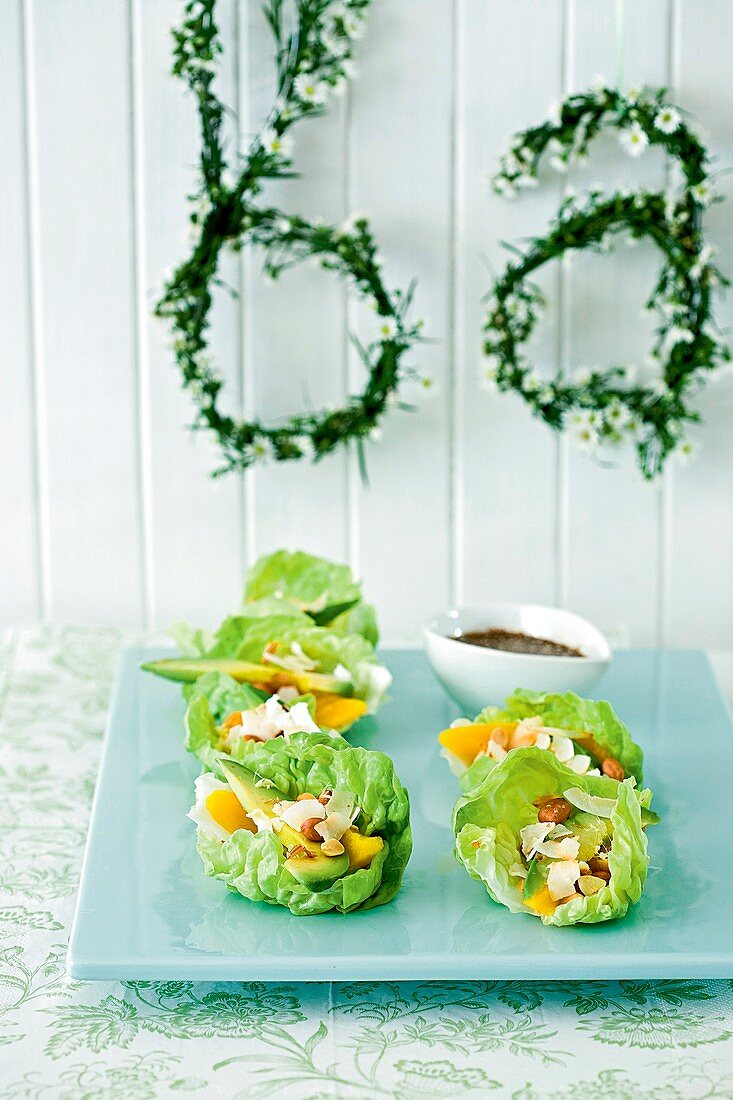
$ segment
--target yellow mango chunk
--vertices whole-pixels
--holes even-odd
[[[346,728],[367,712],[367,705],[363,700],[352,697],[343,697],[329,693],[315,692],[316,699],[315,712],[315,721],[323,729],[330,729],[340,731]]]
[[[349,857],[349,871],[368,868],[373,858],[382,848],[384,843],[381,837],[375,836],[364,836],[352,827],[342,836],[341,841]]]
[[[239,829],[245,829],[253,833],[257,833],[257,828],[246,813],[240,802],[233,791],[219,789],[214,791],[206,798],[206,806],[214,821],[231,834]]]
[[[242,724],[242,711],[235,711],[228,715],[221,724],[224,729],[228,731],[237,726]]]
[[[504,734],[507,739],[517,727],[517,722],[494,722],[492,723],[481,723],[449,728],[441,732],[438,736],[439,743],[451,753],[460,759],[466,766],[470,766],[479,754],[485,750],[494,733]],[[501,743],[502,737],[498,736],[493,738]]]
[[[531,898],[525,900],[525,905],[539,915],[551,915],[555,912],[556,905],[549,892],[547,886],[543,886],[538,893]]]

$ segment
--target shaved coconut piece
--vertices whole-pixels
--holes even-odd
[[[581,775],[587,773],[591,762],[590,757],[585,755],[574,755],[571,759],[567,761],[567,765],[574,773]]]
[[[289,703],[298,697],[299,694],[298,689],[293,686],[285,685],[276,692],[277,697],[285,703]]]
[[[332,793],[326,804],[325,808],[328,814],[336,813],[341,814],[351,820],[354,814],[356,803],[354,796],[350,792],[336,788]]]
[[[326,809],[316,798],[297,801],[288,806],[279,816],[290,827],[300,831],[305,821],[315,818],[321,820],[326,816]]]
[[[593,768],[588,770],[587,775],[590,776],[600,776],[601,774],[600,770],[597,768]]]
[[[553,840],[557,840],[573,835],[572,830],[568,829],[564,824],[559,823],[554,826],[549,834],[547,839]]]
[[[531,858],[531,854],[539,843],[543,842],[553,827],[552,823],[546,822],[539,822],[535,824],[529,824],[520,830],[520,834],[522,851],[527,859]]]
[[[570,760],[574,755],[574,747],[571,739],[563,735],[554,735],[552,741],[552,751],[559,761],[564,763]]]
[[[550,748],[551,742],[551,738],[549,734],[543,731],[538,733],[535,741],[535,745],[538,749],[547,750]]]
[[[249,817],[256,826],[258,832],[269,832],[273,831],[273,820],[259,808],[247,811]]]
[[[547,888],[553,900],[558,901],[574,892],[575,884],[580,876],[579,864],[573,860],[552,863],[549,868],[547,882]]]
[[[573,787],[565,791],[563,797],[576,808],[599,817],[610,818],[616,806],[616,799],[607,798],[591,795],[579,788]]]
[[[449,728],[453,729],[472,725],[473,724],[471,720],[465,717],[459,717],[452,721]]]
[[[343,682],[351,682],[351,675],[349,671],[342,663],[338,663],[331,674],[335,678]]]
[[[287,713],[287,717],[286,724],[282,727],[285,734],[297,732],[319,732],[319,727],[312,717],[307,704],[303,701],[292,706]]]
[[[536,715],[523,719],[519,724],[519,729],[543,729],[541,716]]]
[[[351,819],[340,813],[331,813],[322,821],[314,827],[325,842],[331,839],[340,840],[343,835],[351,826]]]
[[[535,845],[535,851],[555,860],[576,860],[579,852],[580,844],[579,840],[575,836],[571,836],[558,841],[546,840]]]
[[[507,754],[507,750],[505,749],[495,741],[492,738],[488,743],[485,754],[489,757],[498,761],[504,758]]]
[[[509,868],[508,872],[510,876],[525,879],[527,878],[528,873],[527,869],[521,863],[515,863]]]

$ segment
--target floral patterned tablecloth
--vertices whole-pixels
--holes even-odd
[[[123,639],[118,631],[44,625],[15,631],[0,654],[0,1097],[9,1098],[144,1100],[190,1093],[201,1097],[366,1100],[370,1098],[475,1100],[489,1096],[536,1100],[733,1097],[733,982],[641,981],[562,983],[456,982],[328,984],[79,983],[65,977],[64,961],[114,665]]]

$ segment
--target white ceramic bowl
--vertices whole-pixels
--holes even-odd
[[[591,623],[569,611],[529,604],[500,602],[478,607],[459,607],[434,616],[424,627],[425,648],[433,670],[447,692],[470,718],[489,704],[499,704],[516,689],[561,692],[572,690],[583,696],[609,666],[612,654],[606,639]],[[581,650],[583,657],[564,657],[511,653],[464,643],[455,639],[463,632],[497,627],[559,642]]]

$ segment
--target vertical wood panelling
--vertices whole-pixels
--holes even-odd
[[[32,618],[43,611],[40,552],[35,476],[34,367],[28,193],[24,95],[25,69],[22,0],[14,0],[4,8],[3,34],[5,46],[0,72],[0,162],[3,167],[2,202],[0,206],[0,240],[3,244],[3,257],[0,266],[0,367],[2,402],[6,413],[0,437],[0,511],[3,533],[0,554],[0,630],[3,623]]]
[[[433,380],[432,396],[421,402],[419,393],[405,385],[401,396],[422,405],[415,416],[395,409],[385,420],[381,443],[366,446],[369,486],[357,485],[359,563],[371,597],[378,603],[384,634],[398,641],[415,637],[430,609],[447,604],[449,579],[448,468],[448,360],[450,345],[447,274],[450,268],[452,54],[452,5],[444,0],[383,0],[374,7],[353,94],[352,123],[353,206],[369,214],[384,260],[387,285],[404,289],[418,276],[413,316],[426,318],[428,334],[441,342],[416,348],[409,359]],[[377,323],[371,311],[361,308],[354,319],[362,342],[373,340]],[[352,387],[363,387],[364,373],[355,354],[352,358]],[[409,54],[409,68],[402,61]]]
[[[604,469],[536,422],[518,399],[478,390],[483,296],[509,256],[500,244],[543,231],[565,185],[664,185],[666,167],[653,153],[629,161],[613,137],[594,144],[588,168],[566,180],[544,171],[540,187],[510,203],[491,194],[488,180],[513,131],[540,120],[564,87],[584,88],[598,72],[625,85],[675,81],[671,13],[678,13],[679,102],[698,117],[723,168],[733,163],[733,101],[728,73],[733,17],[730,0],[544,0],[375,0],[357,54],[360,73],[349,97],[295,130],[297,180],[274,185],[265,196],[288,209],[338,222],[354,208],[370,214],[391,286],[419,278],[414,308],[436,342],[416,349],[410,360],[435,379],[434,396],[421,401],[418,414],[391,411],[380,444],[366,445],[370,485],[361,486],[354,458],[342,452],[322,462],[261,466],[246,477],[209,478],[219,456],[210,439],[185,431],[194,411],[173,367],[167,330],[150,316],[163,275],[188,252],[186,196],[194,186],[199,141],[193,101],[170,75],[170,26],[181,16],[180,0],[8,0],[2,45],[0,145],[2,182],[0,298],[2,397],[10,413],[0,437],[0,626],[41,612],[81,620],[214,622],[238,597],[245,558],[281,545],[301,546],[355,563],[379,609],[386,641],[416,640],[420,622],[433,606],[498,598],[559,600],[636,642],[730,646],[733,542],[733,383],[702,395],[701,458],[653,486],[644,484],[629,456]],[[375,319],[352,303],[333,276],[309,266],[287,274],[275,286],[263,278],[261,254],[224,255],[221,274],[242,296],[217,295],[211,326],[212,353],[226,378],[228,406],[274,420],[302,408],[330,406],[363,386],[363,373],[348,342],[348,329],[369,338]],[[580,255],[538,273],[550,307],[527,351],[542,373],[612,362],[644,362],[652,326],[638,316],[659,265],[651,244],[607,255]],[[245,147],[274,101],[272,47],[259,4],[245,0],[218,0],[224,47],[220,88],[228,106],[229,147]],[[710,210],[708,224],[724,269],[733,271],[730,203]],[[730,298],[718,311],[724,327],[733,319]],[[718,188],[733,199],[730,175],[721,175]]]
[[[541,187],[510,202],[493,194],[488,185],[500,155],[508,149],[513,132],[544,117],[551,102],[558,99],[561,89],[562,5],[556,0],[538,6],[529,0],[501,0],[491,5],[490,18],[484,0],[464,0],[462,7],[464,55],[460,69],[463,108],[459,131],[464,149],[463,188],[458,198],[460,298],[458,304],[458,373],[463,383],[457,430],[463,476],[462,522],[465,548],[463,600],[475,604],[498,598],[552,602],[556,570],[554,502],[555,440],[548,429],[533,419],[518,398],[484,393],[479,387],[481,332],[485,306],[481,299],[510,258],[501,241],[518,243],[529,234],[542,232],[559,199],[556,181],[544,174]],[[557,270],[548,265],[535,280],[548,292],[549,308],[528,348],[535,364],[547,378],[555,373],[557,361]]]
[[[210,625],[238,601],[242,575],[241,491],[237,476],[213,480],[209,474],[220,464],[219,450],[203,433],[186,431],[194,416],[193,401],[182,391],[179,374],[173,364],[168,327],[152,317],[153,302],[165,274],[185,258],[191,246],[187,231],[190,208],[186,198],[195,188],[199,142],[194,100],[170,74],[172,40],[169,29],[181,15],[178,0],[160,0],[153,5],[136,0],[133,6],[133,68],[138,92],[136,113],[139,216],[139,320],[141,336],[143,490],[146,486],[150,545],[151,619],[160,626],[181,618]],[[227,382],[226,399],[234,409],[239,405],[239,363],[238,304],[228,293],[218,292],[212,316],[211,352]],[[238,102],[234,3],[228,0],[218,8],[225,48],[220,85],[223,100],[232,107]],[[231,255],[223,257],[223,277],[236,287],[238,265]]]
[[[655,640],[658,595],[657,574],[659,556],[658,503],[660,486],[644,483],[630,448],[606,457],[612,464],[609,469],[570,446],[568,457],[568,605],[609,630],[648,645]],[[639,367],[651,346],[653,326],[641,313],[659,271],[660,255],[651,243],[642,242],[631,251],[622,236],[611,254],[603,256],[587,252],[572,257],[568,282],[567,345],[569,369],[631,363]],[[667,81],[667,51],[668,7],[665,0],[643,0],[622,7],[603,0],[576,0],[571,9],[570,85],[574,89],[586,89],[598,74],[625,88],[641,82],[659,86]],[[571,174],[570,182],[580,190],[600,181],[605,191],[620,187],[665,189],[665,166],[654,150],[634,161],[621,149],[615,133],[594,142],[586,169]]]
[[[732,648],[733,588],[731,577],[733,546],[733,381],[728,378],[706,391],[698,403],[705,424],[693,434],[702,448],[697,462],[674,472],[674,506],[671,516],[670,641],[674,644]],[[733,162],[733,110],[730,75],[730,50],[733,39],[733,6],[725,0],[710,0],[703,6],[683,3],[680,10],[679,59],[679,98],[692,115],[716,159],[715,168],[728,170]],[[720,248],[719,263],[729,276],[733,273],[733,175],[722,171],[715,188],[727,199],[706,214],[706,224],[711,241]],[[733,323],[733,303],[730,292],[717,305],[717,321],[729,334]]]
[[[247,344],[251,362],[243,364],[254,409],[270,424],[304,410],[329,408],[343,403],[345,394],[343,289],[333,274],[308,261],[273,282],[262,274],[263,253],[253,253],[246,261]],[[254,470],[252,495],[257,517],[255,552],[261,553],[283,546],[297,546],[343,560],[348,552],[344,517],[346,513],[345,455],[341,450],[316,464],[305,462],[264,465]],[[276,203],[284,211],[337,223],[344,219],[345,159],[344,100],[332,99],[324,116],[305,121],[294,130],[296,180],[279,181],[264,192],[263,201]],[[243,124],[251,134],[262,127],[276,97],[272,36],[258,3],[245,6],[249,17],[243,21],[248,75],[249,101]]]
[[[38,179],[40,310],[42,342],[37,351],[46,399],[45,440],[48,492],[48,536],[52,615],[83,620],[113,619],[124,624],[141,620],[140,530],[138,520],[133,285],[129,63],[127,11],[122,0],[93,5],[80,0],[29,0],[29,79],[37,109],[31,152]]]

